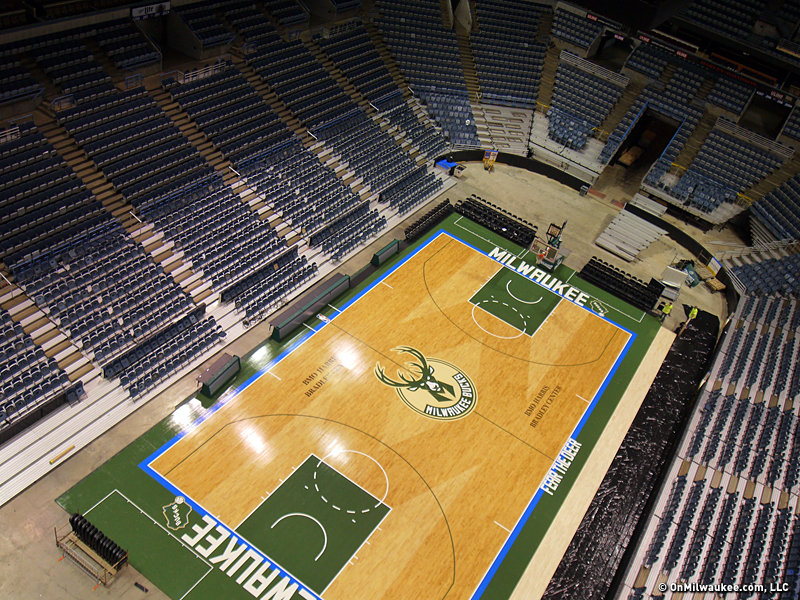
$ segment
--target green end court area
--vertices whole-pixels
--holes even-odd
[[[313,454],[289,473],[276,475],[284,480],[239,524],[223,522],[182,497],[181,492],[155,477],[147,464],[217,406],[221,397],[234,403],[231,393],[253,377],[264,374],[274,360],[311,335],[305,326],[283,343],[267,339],[242,360],[242,371],[226,389],[210,399],[197,393],[183,402],[174,412],[55,500],[69,513],[80,512],[129,553],[129,563],[174,600],[205,600],[259,598],[295,600],[324,597],[325,590],[343,569],[353,568],[352,558],[384,519],[392,519],[390,507]],[[531,502],[472,598],[508,599],[604,429],[660,327],[658,320],[578,278],[574,271],[561,264],[551,276],[580,288],[590,297],[582,306],[634,334],[631,344],[571,437],[581,445],[554,494],[531,489]],[[483,311],[499,318],[515,329],[510,335],[532,335],[563,298],[515,269],[532,254],[459,215],[450,215],[437,229],[388,261],[364,281],[336,301],[322,316],[329,317],[373,286],[419,248],[443,231],[491,257],[499,248],[516,257],[512,268],[498,261],[498,272],[469,298],[478,324]],[[314,329],[324,322],[314,317],[306,323]]]
[[[389,512],[389,507],[320,459],[312,455],[236,528],[236,532],[247,539],[271,558],[298,578],[319,596],[353,557]],[[318,541],[317,545],[309,545],[310,540]]]

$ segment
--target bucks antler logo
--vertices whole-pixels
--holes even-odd
[[[401,399],[411,408],[417,412],[434,419],[451,420],[465,416],[473,410],[477,400],[477,396],[474,385],[467,375],[453,365],[437,358],[426,358],[419,350],[406,346],[400,346],[393,351],[413,356],[417,360],[409,362],[398,371],[396,379],[389,377],[380,363],[376,364],[375,375],[385,385],[395,388]]]

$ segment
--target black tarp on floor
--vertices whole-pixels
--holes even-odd
[[[601,600],[611,596],[620,581],[637,537],[643,530],[659,487],[685,427],[700,384],[711,362],[720,326],[718,317],[701,311],[682,335],[675,340],[617,453],[552,579],[544,595],[543,600]]]

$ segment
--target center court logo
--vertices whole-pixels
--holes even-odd
[[[439,420],[454,420],[465,416],[473,410],[477,401],[477,394],[473,383],[466,374],[457,367],[445,361],[435,358],[427,358],[419,351],[406,345],[393,349],[397,352],[412,355],[416,360],[397,372],[400,381],[392,379],[386,375],[384,368],[377,362],[374,372],[379,381],[395,389],[402,400],[415,411],[428,417]]]

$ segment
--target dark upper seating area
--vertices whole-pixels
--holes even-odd
[[[310,16],[308,10],[302,2],[302,0],[266,0],[265,5],[271,16],[282,26],[290,26],[309,22]]]
[[[176,7],[176,11],[201,42],[204,49],[229,45],[233,40],[235,35],[226,29],[214,13],[221,3],[217,2],[199,2],[193,4]]]
[[[767,4],[762,0],[694,0],[681,12],[681,17],[689,21],[694,22],[719,34],[735,38],[747,38],[752,31],[756,21]]]
[[[301,41],[285,42],[274,32],[269,38],[259,38],[258,43],[246,57],[248,61],[258,73],[275,91],[304,125],[312,130],[335,120],[356,107],[353,101],[330,75]]]
[[[480,86],[482,102],[534,109],[536,102],[546,46],[534,41],[538,32],[540,12],[546,8],[517,0],[488,0],[477,3],[478,30],[470,36]]]
[[[150,64],[161,62],[161,53],[152,47],[148,40],[132,21],[125,19],[105,23],[99,27],[96,39],[98,44],[120,70],[125,70]]]
[[[101,99],[57,112],[57,118],[122,196],[140,212],[146,212],[160,203],[165,197],[195,186],[212,173],[211,168],[144,89],[135,88],[125,91],[116,90]]]
[[[673,55],[669,53],[664,49],[651,43],[640,43],[628,57],[625,64],[626,67],[646,75],[652,79],[659,79],[668,64],[674,60]]]
[[[753,86],[743,82],[721,75],[717,79],[707,98],[709,102],[726,109],[738,115],[744,112],[755,90]]]
[[[10,59],[4,59],[4,63],[0,69],[0,105],[36,97],[42,93],[44,89],[43,85],[33,78],[29,72],[21,66],[18,60],[12,58]]]
[[[423,124],[411,110],[391,76],[382,58],[375,48],[365,28],[360,23],[341,35],[326,39],[320,37],[317,41],[324,51],[353,84],[391,124],[401,130],[419,147],[420,151],[434,157],[445,150],[445,140],[433,127]]]
[[[786,121],[784,128],[782,132],[783,134],[796,140],[800,140],[800,107],[795,106]]]
[[[583,49],[587,49],[591,46],[604,30],[604,26],[583,16],[574,13],[560,7],[555,10],[551,32],[553,36],[564,40]]]
[[[454,32],[445,28],[441,20],[440,5],[422,0],[415,0],[400,4],[382,1],[377,4],[379,12],[376,22],[392,55],[407,78],[412,89],[425,103],[432,116],[441,126],[451,145],[480,146],[461,64],[459,50]]]
[[[61,41],[54,41],[41,45],[35,49],[36,62],[45,72],[53,83],[60,88],[63,94],[71,96],[75,102],[97,99],[114,91],[111,78],[78,37]]]
[[[162,80],[162,85],[214,143],[228,160],[235,165],[252,160],[260,154],[293,138],[293,134],[266,102],[237,69],[228,63],[222,62],[203,70],[202,76],[194,77],[181,83],[172,77]]]

